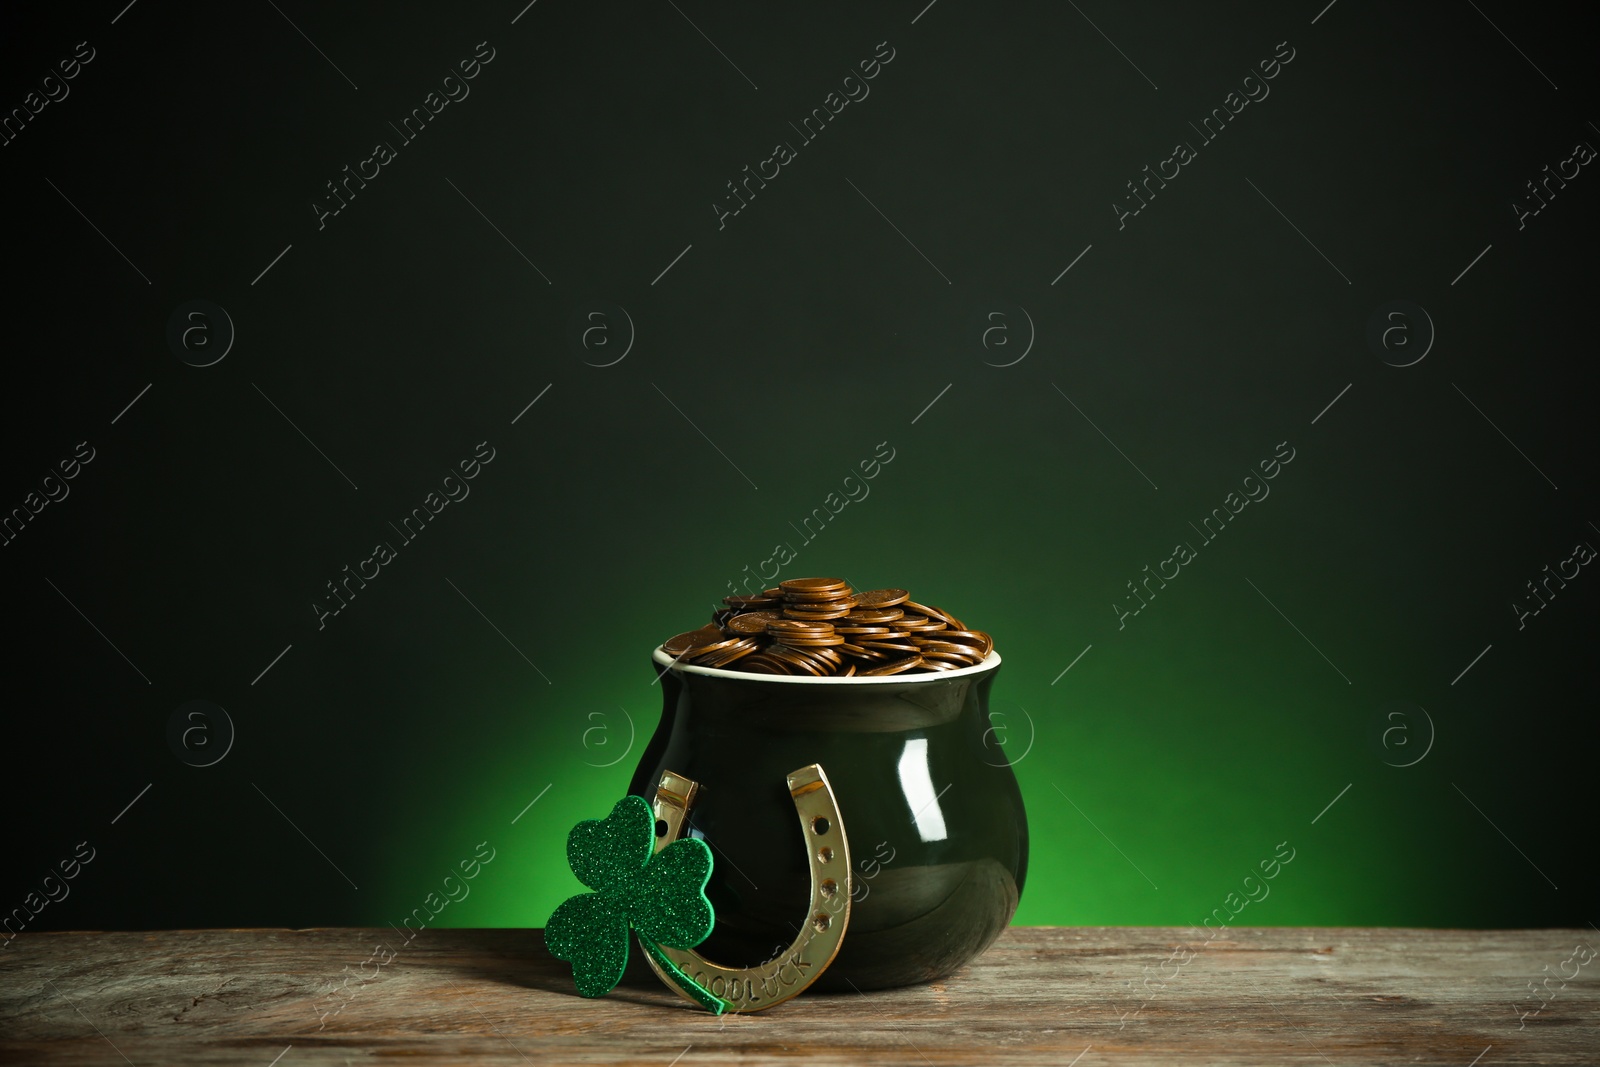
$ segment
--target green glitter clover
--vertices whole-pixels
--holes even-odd
[[[644,798],[630,795],[619,800],[604,820],[581,820],[568,835],[567,858],[574,875],[595,892],[577,894],[560,903],[546,924],[544,939],[553,956],[572,963],[577,992],[588,998],[607,994],[620,982],[628,956],[629,927],[639,932],[642,946],[685,992],[718,1015],[727,1003],[698,985],[655,948],[656,943],[687,950],[708,938],[715,922],[712,906],[704,891],[711,875],[712,852],[702,839],[681,839],[654,852],[654,815]]]

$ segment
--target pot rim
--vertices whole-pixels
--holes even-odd
[[[996,669],[1002,661],[1000,654],[992,649],[980,664],[952,671],[878,676],[847,676],[772,675],[679,663],[658,645],[652,652],[652,660],[663,668],[669,668],[681,674],[692,674],[755,683],[832,685],[911,684],[929,683],[974,676]]]

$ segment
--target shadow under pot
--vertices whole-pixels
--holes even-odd
[[[949,974],[985,950],[1007,926],[1018,905],[1028,863],[1026,818],[1016,779],[990,725],[987,701],[1001,658],[993,651],[981,664],[953,672],[875,677],[791,677],[680,665],[658,648],[652,657],[665,694],[662,718],[637,767],[628,791],[654,803],[662,772],[672,771],[700,784],[680,836],[702,838],[714,854],[708,893],[717,915],[713,933],[696,951],[710,960],[737,968],[765,963],[794,940],[809,912],[808,848],[785,777],[802,766],[819,764],[832,784],[850,853],[851,914],[836,960],[812,987],[821,990],[864,990],[928,982]]]

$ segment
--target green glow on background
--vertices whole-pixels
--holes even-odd
[[[1198,493],[1149,498],[1148,543],[1089,538],[996,485],[983,495],[987,507],[941,516],[944,537],[956,543],[1006,535],[1015,552],[968,560],[959,574],[937,547],[884,548],[879,541],[922,523],[937,490],[917,480],[951,463],[919,458],[908,445],[874,484],[874,495],[803,550],[793,573],[839,574],[862,585],[902,584],[993,633],[1006,660],[993,692],[1029,811],[1032,851],[1018,924],[1199,924],[1285,843],[1295,852],[1262,900],[1244,906],[1236,922],[1253,924],[1483,925],[1560,915],[1554,894],[1467,802],[1504,804],[1481,769],[1506,758],[1505,737],[1448,691],[1456,643],[1415,639],[1401,614],[1386,621],[1359,599],[1340,605],[1338,571],[1299,573],[1269,547],[1297,537],[1322,546],[1339,508],[1328,508],[1327,461],[1308,445],[1274,482],[1274,493],[1213,543],[1121,631],[1109,605],[1116,579],[1063,567],[1067,553],[1105,558],[1107,574],[1134,575],[1186,513],[1196,514],[1241,463],[1223,464]],[[660,711],[646,652],[663,635],[699,624],[730,565],[724,552],[663,531],[650,558],[696,560],[695,574],[651,576],[642,562],[604,576],[608,588],[659,589],[640,610],[618,613],[608,599],[568,593],[564,627],[608,636],[583,659],[561,662],[562,698],[504,646],[476,648],[462,676],[490,675],[434,697],[455,707],[451,720],[483,727],[439,734],[430,759],[452,765],[452,804],[438,810],[424,791],[394,814],[395,833],[368,862],[386,864],[381,914],[397,917],[419,903],[437,870],[487,837],[499,852],[466,901],[441,915],[442,925],[539,925],[560,900],[581,888],[564,867],[565,831],[579,819],[601,817],[623,789]],[[1439,734],[1421,763],[1406,769],[1373,741],[1385,700],[1422,696]],[[759,546],[769,519],[728,516],[727,541]],[[1477,701],[1511,701],[1516,679],[1484,670]],[[1334,667],[1251,587],[1252,582],[1314,631]],[[1407,680],[1417,659],[1435,662],[1443,677],[1426,693]],[[609,769],[586,766],[616,759],[627,737],[624,707],[638,731],[632,751]],[[1019,551],[1041,565],[1025,579],[1011,570]],[[1520,824],[1519,845],[1540,849],[1540,833]],[[1426,558],[1420,549],[1391,564],[1402,573]],[[1344,531],[1363,539],[1366,516],[1350,515]],[[985,475],[976,461],[955,473],[975,484]],[[426,861],[409,851],[413,837],[431,841]],[[512,826],[510,820],[548,784],[550,790]],[[1244,458],[1270,450],[1245,445]]]

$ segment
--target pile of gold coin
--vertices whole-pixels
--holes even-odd
[[[728,596],[706,626],[671,637],[660,647],[677,662],[764,674],[830,676],[877,676],[957,670],[982,663],[994,646],[990,634],[969,629],[951,613],[911,601],[909,591],[894,588],[857,592],[839,578],[800,578],[786,580],[756,596]]]

